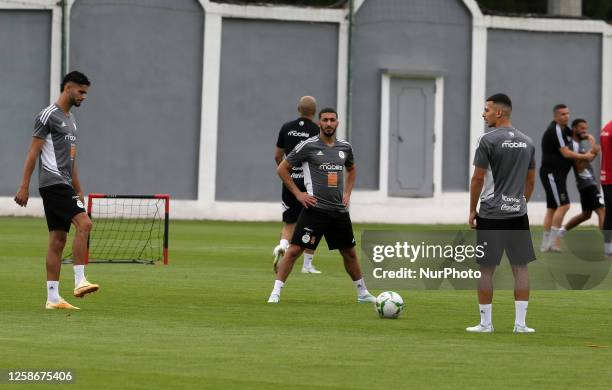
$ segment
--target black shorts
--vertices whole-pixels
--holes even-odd
[[[71,186],[64,184],[57,184],[40,188],[39,191],[43,201],[45,214],[49,231],[58,230],[69,232],[72,219],[75,215],[85,212],[84,206]]]
[[[582,209],[582,211],[593,211],[599,208],[604,207],[604,200],[597,186],[593,185],[579,190]]]
[[[606,208],[606,215],[604,219],[604,231],[612,231],[612,185],[602,185],[605,206]]]
[[[477,244],[484,246],[484,256],[477,259],[477,263],[484,266],[495,266],[500,264],[504,251],[505,251],[510,263],[514,265],[523,265],[533,261],[536,259],[531,236],[529,229],[529,222],[527,214],[509,219],[488,219],[477,216]]]
[[[555,209],[559,207],[570,203],[566,183],[567,173],[551,171],[540,169],[540,178],[546,193],[546,198],[547,208],[551,209]]]
[[[352,248],[356,243],[354,238],[351,220],[348,212],[341,212],[337,211],[327,212],[317,210],[309,208],[302,211],[298,219],[291,242],[291,243],[307,249],[316,249],[322,237],[325,237],[329,250]]]
[[[284,223],[291,224],[296,222],[303,208],[303,206],[289,190],[283,185],[282,194],[282,205],[283,209],[282,220]]]

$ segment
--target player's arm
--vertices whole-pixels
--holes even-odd
[[[287,160],[283,160],[277,168],[277,173],[285,186],[296,198],[305,208],[316,205],[317,202],[315,197],[310,195],[306,192],[301,192],[299,188],[295,184],[292,179],[290,174],[292,167]]]
[[[32,137],[32,139],[26,158],[24,165],[22,182],[14,198],[15,202],[19,205],[23,207],[27,206],[29,195],[29,188],[31,177],[35,167],[37,159],[41,151],[45,141],[44,139],[36,137]]]
[[[477,214],[476,208],[477,208],[479,198],[483,188],[487,169],[481,167],[475,166],[470,185],[470,212],[468,222],[471,228],[476,228],[476,221],[475,221]]]
[[[84,202],[84,197],[82,189],[79,178],[78,177],[78,171],[76,161],[76,159],[73,164],[72,179],[72,184],[75,191],[81,202]]]
[[[277,166],[280,165],[283,160],[284,154],[284,149],[281,148],[277,146],[275,148],[274,159],[276,163]]]
[[[356,178],[356,170],[355,165],[351,165],[350,167],[346,167],[347,177],[344,190],[343,199],[343,204],[347,207],[349,206],[351,194],[353,189]]]
[[[601,149],[600,145],[597,144],[594,138],[591,134],[587,134],[587,139],[589,142],[591,146],[591,150],[595,156],[597,156],[601,150]]]
[[[536,176],[535,172],[535,168],[530,168],[528,171],[526,178],[525,185],[525,193],[524,195],[527,203],[530,199],[533,193],[535,185],[535,180]]]
[[[564,158],[569,159],[576,161],[585,161],[589,162],[593,160],[595,158],[595,154],[590,150],[586,153],[578,153],[571,150],[566,146],[564,146],[558,149]]]

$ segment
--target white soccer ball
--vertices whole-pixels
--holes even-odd
[[[376,310],[381,318],[398,318],[404,307],[404,301],[400,295],[392,291],[386,291],[378,295],[376,299]]]

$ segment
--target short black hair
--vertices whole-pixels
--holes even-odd
[[[490,101],[497,104],[501,104],[506,106],[511,109],[512,109],[512,104],[511,100],[506,94],[500,93],[496,93],[496,94],[489,96],[486,100],[486,101]]]
[[[562,104],[556,104],[553,108],[553,113],[560,109],[564,109],[568,107],[566,106],[568,105],[560,103]]]
[[[574,120],[573,120],[571,124],[572,129],[573,128],[577,126],[581,123],[586,123],[588,122],[584,119],[582,118],[578,118]]]
[[[61,92],[63,92],[65,85],[69,82],[73,82],[79,85],[85,85],[90,86],[90,82],[86,75],[80,72],[75,70],[70,72],[66,74],[62,80],[60,91]]]
[[[322,114],[328,113],[332,113],[336,115],[336,118],[338,118],[338,115],[336,110],[330,107],[328,107],[321,109],[319,112],[319,119],[321,118]]]

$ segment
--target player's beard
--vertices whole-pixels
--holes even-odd
[[[336,131],[336,128],[334,128],[332,132],[330,133],[332,134],[328,133],[329,130],[325,128],[323,128],[323,133],[325,136],[330,137],[330,138],[334,136]]]

